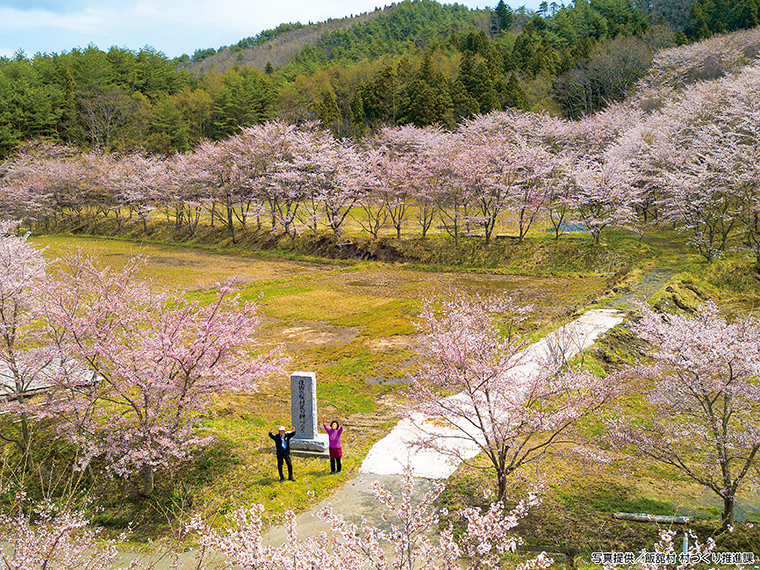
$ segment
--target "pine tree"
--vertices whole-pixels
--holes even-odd
[[[322,124],[326,128],[332,128],[341,120],[342,116],[334,94],[331,90],[324,93],[321,100],[315,107],[316,112]]]
[[[510,107],[524,110],[528,109],[527,97],[524,91],[520,85],[516,74],[512,72],[506,85],[503,101],[505,107]]]
[[[499,1],[494,11],[493,22],[493,27],[498,31],[510,29],[514,21],[515,16],[510,7],[505,4],[503,0],[499,0]]]

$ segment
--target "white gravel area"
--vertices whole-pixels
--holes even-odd
[[[459,455],[465,458],[475,457],[479,452],[479,447],[472,441],[462,437],[460,431],[452,427],[441,425],[434,419],[417,414],[410,419],[402,419],[387,436],[378,442],[370,449],[361,466],[359,473],[377,475],[403,475],[405,465],[411,465],[415,476],[430,479],[445,479],[452,475],[458,465],[449,457],[432,450],[416,448],[412,445],[421,436],[415,424],[424,424],[428,432],[436,430],[452,449],[459,448]],[[568,359],[594,344],[601,335],[624,320],[625,316],[623,312],[611,309],[594,309],[586,312],[581,317],[554,331],[524,350],[524,363],[512,370],[518,374],[529,375],[538,369],[541,362],[553,356]]]

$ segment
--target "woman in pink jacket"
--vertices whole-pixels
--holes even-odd
[[[329,429],[323,419],[323,426],[329,437],[329,452],[331,468],[330,474],[340,473],[342,465],[341,464],[342,453],[341,440],[341,436],[343,429],[342,423],[336,420],[332,420]]]

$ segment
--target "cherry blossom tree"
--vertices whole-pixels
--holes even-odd
[[[31,157],[22,153],[17,156],[0,162],[0,215],[3,219],[30,220],[39,215],[41,211],[48,210],[46,202],[41,195],[39,200],[35,201],[34,196],[37,185],[32,182],[34,164]]]
[[[608,381],[587,373],[560,366],[555,362],[526,362],[525,340],[520,337],[518,327],[530,310],[503,299],[470,299],[459,296],[442,303],[440,313],[434,310],[433,304],[427,301],[420,316],[418,329],[422,334],[420,352],[422,370],[414,379],[409,394],[414,403],[413,410],[449,427],[446,435],[430,429],[424,421],[418,427],[422,434],[420,444],[468,464],[473,464],[466,452],[473,444],[487,458],[497,474],[497,500],[502,500],[506,494],[507,477],[522,465],[538,460],[551,445],[570,440],[572,428],[581,419],[600,409],[612,397],[613,389]]]
[[[716,119],[723,137],[728,139],[730,143],[721,145],[719,152],[723,155],[723,163],[727,167],[720,173],[722,186],[729,185],[732,190],[731,194],[738,205],[738,219],[744,231],[744,236],[747,244],[755,256],[756,262],[760,266],[760,165],[756,159],[760,150],[760,105],[754,95],[760,87],[760,69],[756,66],[749,66],[740,75],[720,81],[724,91],[723,104],[718,108],[721,112]]]
[[[438,141],[427,156],[429,172],[436,184],[433,195],[436,209],[442,224],[447,233],[453,238],[457,247],[464,226],[469,225],[472,202],[472,196],[469,192],[469,187],[460,180],[458,165],[465,144],[459,136],[447,136]]]
[[[689,90],[683,99],[665,109],[659,119],[663,124],[669,147],[668,159],[663,175],[668,180],[668,190],[660,200],[664,221],[672,222],[681,231],[692,235],[689,240],[708,261],[721,254],[726,248],[729,236],[738,224],[741,201],[737,176],[741,177],[741,171],[735,160],[738,151],[734,127],[721,121],[721,108],[726,105],[725,91],[714,84],[698,85]]]
[[[163,167],[163,175],[156,180],[156,189],[157,193],[155,205],[164,211],[168,223],[171,221],[173,215],[175,229],[180,230],[185,229],[190,237],[194,236],[200,221],[204,203],[209,196],[197,182],[195,165],[191,155],[178,153],[164,160]]]
[[[27,468],[32,462],[31,454],[35,424],[28,400],[37,389],[44,384],[53,360],[38,333],[36,325],[39,314],[37,305],[47,266],[40,250],[27,241],[27,236],[15,236],[16,223],[0,221],[0,411],[11,414],[21,433],[15,434],[0,433],[0,439],[14,443],[22,454],[22,468]]]
[[[729,322],[719,315],[714,304],[707,304],[693,317],[671,314],[661,315],[642,305],[643,318],[634,326],[637,334],[652,345],[654,364],[637,366],[626,373],[647,380],[643,387],[648,406],[637,416],[609,421],[619,446],[632,446],[638,453],[669,465],[716,494],[723,502],[722,526],[727,527],[733,520],[737,492],[752,476],[756,477],[760,442],[760,387],[760,324],[755,318],[744,318]]]
[[[390,219],[391,224],[396,231],[396,238],[401,239],[403,226],[410,203],[412,191],[410,187],[413,160],[410,158],[414,155],[416,140],[420,130],[411,125],[402,127],[384,127],[375,138],[375,162],[378,184],[377,198],[382,208]]]
[[[217,219],[224,224],[232,241],[236,243],[238,239],[235,228],[235,212],[237,204],[240,199],[241,187],[241,172],[225,141],[214,143],[205,140],[195,150],[192,155],[196,173],[195,178],[198,184],[202,185],[211,199],[211,213],[212,219]],[[217,211],[216,204],[221,204],[225,209],[221,212]]]
[[[55,144],[40,140],[33,140],[22,145],[14,156],[0,163],[0,214],[6,219],[43,221],[47,222],[49,217],[54,211],[54,205],[48,187],[45,169],[40,166],[48,161],[60,161],[74,156],[78,153],[74,148]]]
[[[113,194],[118,197],[111,206],[114,210],[120,230],[123,223],[122,207],[127,209],[130,221],[135,213],[145,233],[148,233],[148,219],[151,213],[160,203],[164,180],[167,175],[166,159],[160,157],[134,153],[126,155],[119,156],[106,178],[114,186]]]
[[[551,172],[552,162],[550,155],[539,146],[531,144],[526,138],[514,133],[510,135],[478,135],[469,131],[466,124],[460,131],[467,141],[457,166],[460,178],[467,185],[479,212],[479,219],[484,231],[486,246],[490,243],[499,216],[506,208],[517,223],[519,241],[522,241],[543,209],[546,198],[546,190],[543,181]]]
[[[117,545],[126,538],[104,540],[98,529],[92,529],[83,513],[67,511],[60,512],[49,506],[37,513],[36,521],[32,521],[29,515],[20,512],[17,516],[0,515],[0,565],[9,570],[37,569],[76,570],[111,570],[115,567],[120,553]],[[147,566],[134,559],[128,566],[126,570],[147,570]]]
[[[624,227],[633,221],[633,216],[625,166],[614,159],[608,159],[601,162],[590,160],[579,160],[573,167],[573,178],[575,187],[571,194],[571,202],[579,217],[596,244],[600,243],[602,230],[610,225]]]
[[[667,133],[662,130],[660,122],[651,120],[638,123],[622,135],[618,143],[611,149],[609,154],[615,160],[625,164],[632,204],[644,225],[659,218],[661,200],[669,190],[669,183],[664,173],[675,149]]]
[[[103,461],[108,472],[122,477],[139,471],[143,479],[143,494],[152,492],[154,470],[188,457],[193,447],[207,441],[196,436],[193,429],[199,414],[209,406],[211,396],[227,390],[255,390],[257,379],[277,369],[281,361],[276,350],[267,352],[254,351],[259,323],[256,302],[240,303],[229,285],[220,285],[214,300],[207,304],[188,299],[185,294],[158,294],[152,291],[149,284],[136,279],[141,263],[134,259],[121,271],[97,268],[91,259],[76,255],[67,259],[45,291],[45,314],[50,334],[61,353],[84,365],[98,375],[97,386],[84,386],[64,370],[57,381],[59,389],[51,397],[49,409],[63,435],[81,447],[80,469],[97,457]]]
[[[338,235],[342,225],[365,185],[361,178],[365,171],[360,162],[360,155],[354,144],[347,140],[337,141],[329,132],[312,127],[302,128],[298,134],[299,141],[294,148],[292,166],[299,186],[306,191],[301,210],[307,214],[303,218],[306,226],[317,233],[322,212],[328,226],[334,235]]]
[[[243,176],[241,182],[249,199],[257,202],[255,210],[258,228],[261,229],[261,214],[265,202],[269,204],[272,229],[276,226],[276,212],[280,205],[283,197],[287,205],[289,202],[280,192],[288,190],[274,183],[279,173],[292,168],[293,151],[298,139],[296,127],[279,121],[273,121],[243,129],[239,135],[229,139],[230,151]],[[292,220],[286,213],[280,212],[280,219],[287,221],[288,226]]]
[[[573,160],[563,156],[555,159],[554,166],[550,177],[545,183],[547,187],[545,201],[546,216],[553,232],[555,240],[559,240],[560,236],[567,232],[568,223],[572,210],[574,183],[568,173],[572,171]]]
[[[432,197],[439,183],[431,163],[440,144],[450,136],[439,128],[431,126],[420,128],[410,125],[398,127],[384,127],[378,134],[373,141],[378,150],[379,160],[377,164],[380,184],[379,193],[388,213],[397,238],[401,239],[402,229],[411,205],[415,202],[418,222],[424,239],[432,223],[435,209]]]
[[[358,194],[357,205],[362,214],[358,216],[354,213],[355,207],[351,212],[351,217],[358,223],[360,227],[374,238],[378,238],[381,230],[387,225],[389,214],[386,203],[380,197],[384,187],[384,182],[379,175],[381,166],[384,160],[376,149],[365,149],[362,153],[362,167],[365,171],[363,177],[365,183]]]
[[[37,153],[36,148],[31,154],[17,157],[7,178],[8,188],[15,196],[21,198],[19,212],[25,219],[53,218],[54,225],[59,219],[80,222],[83,214],[86,210],[84,198],[93,180],[92,161],[88,161],[83,155],[70,155],[66,152],[56,153]]]
[[[489,246],[498,218],[506,204],[506,196],[510,189],[511,181],[508,176],[506,185],[495,179],[501,169],[502,148],[495,139],[487,137],[478,142],[471,140],[463,134],[465,141],[462,145],[455,164],[457,192],[458,196],[468,196],[473,204],[476,214],[470,215],[467,219],[480,225],[484,231],[484,244]],[[455,209],[459,203],[454,202]]]

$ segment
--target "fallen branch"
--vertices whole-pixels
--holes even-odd
[[[683,516],[675,516],[657,515],[642,513],[629,513],[617,512],[612,515],[614,519],[629,520],[639,522],[654,522],[668,524],[686,524],[691,522],[691,517]]]

